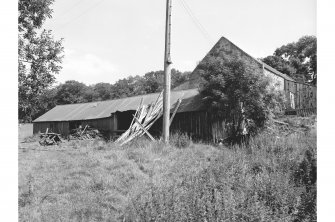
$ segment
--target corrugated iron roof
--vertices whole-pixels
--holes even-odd
[[[136,110],[140,103],[142,97],[143,99],[143,104],[147,105],[155,102],[159,94],[159,93],[150,94],[137,96],[113,100],[85,103],[75,104],[59,105],[55,107],[43,115],[33,121],[34,122],[64,121],[83,120],[105,118],[118,111]],[[204,110],[205,108],[201,101],[201,97],[197,89],[189,89],[191,90],[173,91],[171,93],[171,106],[173,111],[174,106],[181,97],[182,101],[177,112],[184,112]]]

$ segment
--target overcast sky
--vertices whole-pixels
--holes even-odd
[[[56,77],[59,82],[73,79],[88,84],[103,82],[113,83],[119,79],[132,75],[143,75],[148,71],[163,70],[164,54],[165,10],[166,0],[56,0],[52,7],[54,11],[52,19],[47,20],[44,27],[52,30],[56,39],[64,38],[65,56],[61,73]],[[192,71],[196,65],[219,39],[223,35],[248,53],[257,58],[264,57],[273,53],[276,48],[284,44],[298,40],[302,35],[316,35],[316,0],[177,0],[173,0],[172,15],[172,48],[171,48],[173,67],[181,71]],[[193,15],[192,19],[189,12],[184,8],[183,1],[188,5]],[[199,21],[204,30],[200,31],[199,26],[195,21]]]

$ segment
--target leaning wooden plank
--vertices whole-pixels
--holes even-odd
[[[182,100],[180,99],[178,99],[178,102],[174,110],[172,117],[171,116],[169,125],[171,126],[173,120],[175,115],[176,115],[176,113],[180,105]]]
[[[136,116],[139,110],[142,106],[143,102],[143,98],[142,96],[140,103],[140,104],[135,113],[135,117]],[[134,117],[130,125],[130,129],[131,128],[134,122]]]
[[[88,125],[86,125],[84,129],[80,134],[80,136],[82,136],[86,129]]]
[[[275,120],[272,121],[275,123],[277,123],[283,125],[289,125],[289,124],[281,121]]]
[[[143,130],[143,132],[141,132],[138,130],[124,141],[120,144],[123,145],[128,142],[137,137],[143,135],[144,132],[147,134],[152,141],[156,141],[155,140],[145,127],[141,124],[139,120],[133,115],[134,116],[134,120],[136,121],[138,126]]]
[[[147,132],[155,121],[162,115],[162,93],[160,93],[155,102],[149,106],[147,105],[140,106],[138,110],[140,110],[134,116],[133,121],[136,120],[123,135],[122,135],[115,141],[121,145],[122,145],[130,141],[135,138],[140,136]],[[154,140],[150,133],[148,135],[150,138]]]

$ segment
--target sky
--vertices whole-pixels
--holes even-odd
[[[62,83],[68,80],[76,80],[88,85],[100,82],[114,83],[118,80],[133,75],[143,75],[148,72],[162,70],[164,66],[164,47],[166,0],[56,0],[52,6],[54,11],[53,17],[45,22],[44,28],[52,30],[55,39],[63,38],[64,52],[63,68],[57,76],[57,82]],[[192,71],[198,63],[222,36],[227,38],[249,54],[257,58],[261,58],[273,54],[275,49],[285,44],[296,41],[304,35],[316,35],[316,0],[184,0],[172,0],[172,9],[171,59],[173,63],[172,67],[181,71]]]

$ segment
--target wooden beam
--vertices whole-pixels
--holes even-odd
[[[149,136],[152,141],[156,141],[155,140],[152,136],[143,126],[140,122],[136,117],[137,116],[133,115],[135,120],[146,134]]]
[[[80,136],[82,136],[86,129],[88,125],[86,125],[84,129],[80,134]]]
[[[178,109],[180,105],[182,100],[180,99],[178,99],[178,101],[177,105],[174,110],[172,117],[170,119],[170,123],[169,123],[171,127],[171,125],[173,120]]]

